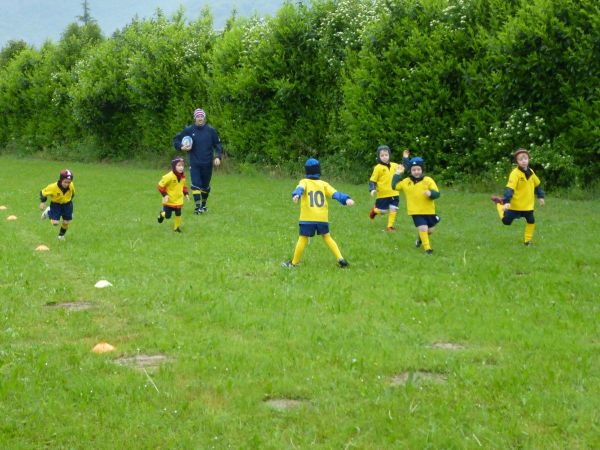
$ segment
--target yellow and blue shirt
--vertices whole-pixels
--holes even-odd
[[[510,174],[506,187],[504,198],[505,202],[510,204],[510,209],[517,211],[534,211],[535,197],[536,194],[539,198],[544,198],[544,194],[540,186],[541,182],[532,169],[528,168],[525,172],[517,166]]]
[[[181,208],[183,204],[184,196],[189,194],[185,181],[185,176],[182,174],[178,175],[172,171],[170,171],[162,177],[158,185],[158,190],[163,196],[168,195],[170,200],[164,205],[174,208]]]
[[[318,179],[303,178],[299,183],[295,190],[293,191],[292,196],[299,195],[301,205],[299,222],[302,223],[328,222],[328,198],[332,198],[345,205],[350,196],[339,192],[328,183]]]
[[[426,176],[421,179],[415,181],[410,177],[405,178],[395,184],[394,188],[399,191],[401,191],[405,194],[408,215],[432,215],[436,213],[433,197],[426,196],[424,191],[429,190],[435,193],[434,197],[438,197],[439,191],[435,181],[430,177]]]
[[[398,166],[397,163],[392,162],[388,164],[379,163],[375,166],[369,181],[370,190],[376,189],[376,199],[383,198],[395,197],[399,195],[398,191],[392,188],[391,184],[393,176]]]
[[[72,181],[67,189],[63,189],[59,184],[60,183],[55,182],[45,187],[40,193],[40,199],[44,202],[50,197],[52,203],[65,204],[71,202],[74,196],[75,192],[75,187]]]

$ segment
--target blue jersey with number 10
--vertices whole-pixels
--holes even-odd
[[[327,199],[332,197],[337,191],[331,185],[324,181],[305,178],[300,181],[297,188],[302,188],[303,192],[301,198],[300,222],[328,222],[328,203]]]

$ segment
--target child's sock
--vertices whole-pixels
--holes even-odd
[[[336,243],[328,233],[327,235],[323,236],[323,239],[326,244],[335,256],[337,260],[343,259],[342,255]]]
[[[388,222],[387,226],[388,228],[392,228],[394,225],[397,213],[395,211],[391,211],[391,209],[388,218]]]
[[[496,204],[496,206],[500,219],[501,220],[502,220],[504,216],[504,212],[503,205],[501,204]]]
[[[526,243],[531,242],[533,237],[535,229],[535,223],[533,224],[527,224],[525,225],[524,242]]]
[[[62,223],[61,226],[59,233],[59,236],[64,236],[66,233],[68,229],[69,225],[68,223]]]
[[[295,265],[299,264],[302,254],[308,242],[308,237],[304,236],[299,236],[295,249],[293,258],[292,260],[292,264]]]
[[[431,250],[431,248],[429,239],[429,235],[427,231],[419,231],[419,238],[422,244],[423,250],[428,251],[426,250]]]
[[[182,217],[180,216],[175,216],[174,225],[174,229],[179,229],[179,228],[181,224]]]

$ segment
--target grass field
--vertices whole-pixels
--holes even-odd
[[[156,223],[161,200],[155,185],[167,169],[147,169],[122,165],[74,164],[0,157],[0,204],[8,207],[0,215],[0,448],[33,448],[364,448],[494,448],[579,449],[600,447],[600,220],[600,202],[547,198],[546,207],[536,209],[537,228],[534,248],[522,246],[523,220],[508,227],[501,225],[489,196],[443,189],[437,204],[442,221],[432,239],[435,254],[429,258],[414,248],[415,228],[402,209],[395,234],[384,233],[385,221],[367,219],[372,202],[365,186],[332,182],[336,188],[352,195],[358,204],[352,208],[330,203],[331,231],[351,267],[341,270],[319,237],[307,247],[301,266],[291,270],[279,266],[291,257],[297,237],[298,206],[290,201],[297,179],[215,173],[208,215],[193,217],[191,203],[184,208],[182,234],[172,233],[172,222]],[[39,218],[38,191],[56,178],[64,165],[75,172],[75,217],[64,243],[56,239],[58,230]],[[158,368],[117,364],[118,359],[144,355],[167,358]],[[90,350],[102,340],[116,346],[115,352],[98,355]],[[93,308],[79,311],[55,306],[64,302],[89,302]],[[114,286],[97,290],[93,285],[104,278]],[[35,252],[40,243],[51,247],[49,252]]]

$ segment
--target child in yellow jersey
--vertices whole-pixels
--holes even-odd
[[[534,208],[535,198],[537,195],[540,206],[544,206],[545,202],[544,197],[544,193],[540,186],[541,182],[529,165],[530,160],[528,150],[521,148],[514,153],[514,157],[517,167],[510,173],[507,185],[504,193],[504,197],[492,196],[492,200],[496,205],[499,216],[502,222],[506,225],[511,225],[514,220],[520,218],[525,218],[526,222],[524,236],[524,244],[528,246],[532,245],[532,240],[535,228]]]
[[[386,230],[389,232],[395,231],[394,225],[399,204],[399,193],[391,187],[391,181],[394,174],[399,165],[395,162],[391,162],[391,152],[389,146],[385,145],[380,145],[377,149],[377,164],[374,168],[369,181],[369,190],[372,197],[376,196],[375,206],[370,211],[369,218],[374,219],[378,214],[383,215],[389,213]],[[403,165],[407,164],[410,153],[406,148],[403,153]]]
[[[185,164],[183,158],[177,157],[171,161],[172,170],[163,176],[158,184],[158,189],[163,197],[162,204],[164,206],[157,219],[159,224],[163,222],[165,218],[170,219],[174,211],[175,215],[174,231],[180,233],[181,215],[184,197],[189,201],[189,196],[187,187],[185,183],[184,168]]]
[[[52,225],[57,226],[62,218],[62,222],[58,237],[59,240],[64,240],[70,223],[73,217],[73,200],[75,193],[75,187],[73,181],[73,175],[70,170],[65,169],[60,172],[58,182],[50,184],[40,191],[39,197],[41,202],[39,207],[42,211],[41,219],[50,219]],[[46,207],[46,202],[49,196],[51,200],[50,206]]]
[[[354,202],[349,195],[336,191],[331,185],[320,179],[321,170],[318,160],[311,158],[305,162],[306,178],[302,179],[292,194],[293,203],[301,202],[301,208],[299,222],[299,236],[292,260],[282,263],[284,267],[294,267],[298,265],[309,238],[317,234],[321,235],[324,241],[336,258],[339,266],[343,268],[349,265],[342,255],[336,243],[329,234],[328,205],[327,198],[332,198],[344,205],[353,206]]]
[[[416,247],[422,247],[427,255],[431,255],[433,251],[431,247],[429,237],[433,232],[436,225],[441,220],[436,213],[434,200],[440,197],[439,190],[434,180],[430,177],[424,175],[424,160],[420,157],[414,157],[409,161],[410,169],[410,175],[401,181],[402,167],[398,167],[392,181],[393,188],[399,191],[403,191],[406,199],[407,212],[413,219],[413,221],[418,230],[419,235],[415,243]]]

